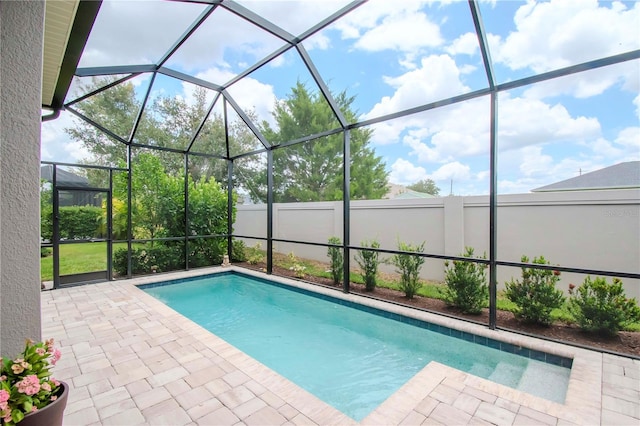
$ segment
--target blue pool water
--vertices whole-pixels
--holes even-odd
[[[570,369],[562,366],[571,360],[547,355],[554,363],[538,361],[546,359],[544,353],[526,350],[530,358],[510,353],[520,348],[485,339],[486,345],[469,342],[470,335],[466,333],[458,338],[443,334],[448,329],[409,319],[404,322],[374,313],[372,308],[357,309],[347,302],[325,296],[314,297],[301,290],[294,290],[259,279],[235,273],[224,273],[202,278],[142,286],[144,290],[182,314],[354,419],[360,421],[432,360],[475,375],[561,403],[564,401]]]

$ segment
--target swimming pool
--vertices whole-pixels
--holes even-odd
[[[146,291],[177,311],[356,420],[362,419],[431,361],[436,361],[475,375],[558,402],[564,401],[572,360],[507,344],[331,297],[236,273],[222,273],[214,275],[140,286]]]

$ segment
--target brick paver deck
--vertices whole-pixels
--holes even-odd
[[[64,425],[293,425],[348,425],[356,422],[137,288],[136,284],[215,272],[221,268],[207,269],[42,292],[43,337],[56,339],[64,354],[54,371],[56,377],[67,382],[72,387],[65,413]],[[573,365],[565,405],[552,402],[461,372],[433,361],[362,421],[365,425],[474,424],[522,425],[581,425],[585,424],[640,425],[640,361],[543,341],[412,310],[289,280],[282,281],[405,314],[450,327],[573,358]]]

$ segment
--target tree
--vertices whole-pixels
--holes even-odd
[[[274,149],[275,201],[298,201],[341,200],[343,184],[343,135],[340,133],[309,142]],[[197,86],[190,102],[181,97],[160,96],[148,102],[134,136],[133,143],[151,147],[158,147],[186,151],[208,108],[207,89]],[[228,135],[226,135],[223,115],[214,112],[207,119],[192,146],[188,158],[188,173],[194,181],[212,178],[226,187],[229,161],[209,155],[233,156],[263,148],[256,136],[240,118],[227,123]],[[260,127],[269,142],[276,145],[339,127],[339,123],[322,95],[311,93],[302,83],[297,83],[288,98],[276,105],[274,116],[277,126],[274,130],[264,121]],[[126,81],[75,104],[76,110],[128,141],[141,103],[132,82]],[[350,195],[352,199],[379,199],[387,192],[387,174],[383,161],[369,145],[371,130],[353,128],[350,132],[351,168]],[[108,136],[91,124],[81,121],[75,127],[66,129],[71,138],[82,142],[100,165],[127,165],[126,145]],[[234,187],[243,189],[257,202],[265,202],[267,176],[265,156],[256,155],[234,160]],[[185,162],[182,154],[165,150],[154,150],[153,154],[159,158],[166,172],[174,176],[183,176]],[[336,96],[336,102],[349,122],[356,122],[356,113],[350,108],[354,99],[343,92]],[[95,79],[83,89],[89,92],[110,82],[104,79]],[[135,170],[136,159],[147,149],[135,147],[132,153],[132,163]],[[244,111],[254,123],[257,117],[253,111]]]
[[[132,196],[131,205],[132,225],[135,239],[140,239],[183,236],[185,231],[184,222],[184,178],[168,175],[159,158],[151,153],[142,153],[138,157],[132,173]],[[126,187],[127,174],[120,174],[114,185],[114,199],[127,200]],[[116,210],[114,221],[119,222],[122,216],[127,216],[127,207],[125,203],[121,209]],[[113,202],[118,206],[122,203]]]
[[[432,179],[425,179],[417,182],[411,185],[408,185],[407,188],[418,192],[430,194],[435,196],[439,195],[440,190]]]
[[[160,96],[148,102],[133,139],[134,143],[152,147],[160,147],[186,151],[209,106],[208,90],[197,86],[192,94],[193,102],[189,103],[181,96]],[[126,81],[72,105],[82,114],[124,139],[128,140],[141,104],[132,82]],[[227,161],[197,154],[226,156],[227,152],[224,120],[221,114],[213,112],[206,121],[192,147],[188,165],[189,174],[195,181],[212,178],[226,186],[227,180]],[[127,148],[125,144],[110,137],[94,126],[79,119],[75,126],[64,129],[72,139],[83,143],[93,156],[92,164],[126,166]],[[252,151],[261,147],[255,136],[243,122],[237,120],[229,122],[229,150],[232,155]],[[184,174],[184,157],[179,153],[155,150],[153,154],[160,158],[166,172],[176,176]],[[87,93],[104,86],[113,80],[94,78],[92,82],[84,85],[81,90]],[[134,163],[139,154],[144,153],[144,149],[134,148],[132,153]],[[251,179],[253,169],[249,168],[241,174]],[[246,115],[255,119],[255,114],[249,110]],[[244,180],[238,182],[243,185]]]
[[[136,99],[134,85],[130,82],[124,82],[71,106],[85,116],[99,124],[124,139],[128,139],[140,104]],[[74,140],[79,141],[92,153],[96,164],[103,165],[116,165],[126,161],[126,145],[119,142],[89,123],[79,119],[74,127],[65,128],[65,132]],[[88,93],[111,82],[112,78],[95,78],[80,87],[81,91]]]
[[[343,156],[343,134],[328,136],[312,141],[273,150],[274,198],[277,202],[342,200],[343,176],[342,170]],[[339,127],[338,122],[325,99],[318,93],[312,93],[299,81],[286,99],[276,104],[274,115],[278,129],[274,129],[266,122],[262,122],[262,132],[270,143],[276,145]],[[387,182],[388,174],[381,159],[369,145],[372,131],[365,129],[353,129],[350,136],[351,168],[350,197],[354,199],[380,199],[387,191]],[[349,122],[355,121],[355,113],[351,108],[354,97],[347,97],[344,91],[336,97],[336,102]],[[263,198],[266,191],[266,169],[255,186],[261,188]]]

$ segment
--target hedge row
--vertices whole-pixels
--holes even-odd
[[[100,221],[103,213],[101,207],[85,206],[73,206],[69,207],[59,207],[59,217],[60,239],[87,239],[104,237],[99,232]],[[41,235],[43,239],[51,241],[53,236],[53,230],[52,211],[41,211]]]

